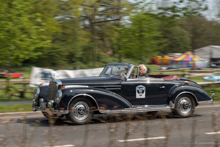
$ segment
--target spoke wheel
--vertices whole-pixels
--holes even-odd
[[[78,124],[85,124],[90,122],[93,116],[92,104],[88,99],[84,98],[77,98],[77,99],[72,101],[69,107],[69,112],[66,116],[66,118],[72,121],[73,123]]]
[[[87,118],[88,118],[90,112],[89,107],[87,103],[83,101],[80,101],[75,104],[74,105],[72,108],[73,111],[74,109],[73,114],[74,118],[80,121],[85,120]]]
[[[175,108],[173,110],[173,114],[176,115],[178,115],[180,117],[188,117],[193,114],[195,107],[195,102],[193,98],[189,95],[187,94],[185,94],[180,96],[176,99]]]
[[[191,100],[187,97],[182,97],[179,101],[178,108],[179,106],[178,110],[179,109],[181,113],[185,114],[189,113],[192,109],[192,105]]]

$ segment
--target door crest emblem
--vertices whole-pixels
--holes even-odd
[[[145,98],[146,96],[145,97],[146,93],[145,95],[146,91],[146,87],[142,85],[138,85],[136,88],[136,98]]]

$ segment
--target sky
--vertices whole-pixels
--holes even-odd
[[[217,19],[217,18],[216,16],[218,11],[220,11],[220,0],[206,0],[206,4],[207,4],[209,9],[208,10],[203,12],[203,15],[209,20],[213,19]],[[166,0],[145,0],[148,1],[156,2],[159,1],[166,1]],[[135,0],[127,0],[131,2],[135,2]],[[180,1],[178,0],[173,0],[174,1]],[[170,0],[168,0],[167,1],[172,1]]]

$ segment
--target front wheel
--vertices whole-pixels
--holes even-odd
[[[92,104],[88,99],[84,98],[76,98],[78,99],[73,100],[70,105],[69,110],[69,112],[66,116],[66,118],[76,124],[86,124],[90,122],[93,116],[93,112],[91,108],[92,108]]]
[[[193,114],[193,113],[195,109],[195,102],[193,98],[191,98],[193,97],[187,94],[185,94],[180,96],[176,99],[175,107],[172,112],[173,112],[174,115],[178,115],[180,117],[188,117]]]

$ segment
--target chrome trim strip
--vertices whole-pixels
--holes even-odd
[[[90,85],[88,86],[93,85],[120,85],[121,82],[111,82],[107,83],[68,83],[68,85]]]
[[[136,84],[134,83],[141,84],[174,84],[178,85],[182,83],[169,82],[166,82],[162,80],[161,81],[157,80],[159,81],[152,81],[148,79],[141,79],[143,80],[138,79],[134,79],[130,80],[130,79],[121,83],[123,84],[127,83],[125,84]]]
[[[124,108],[127,109],[131,109],[132,108],[133,109],[138,108],[142,108],[146,109],[151,108],[163,108],[168,106],[166,105],[134,105],[130,108]]]
[[[107,87],[113,88],[111,87],[116,87],[120,88],[122,86],[120,85],[101,85],[98,87],[104,87],[109,88]]]
[[[121,88],[106,88],[106,90],[121,90]]]
[[[108,113],[112,114],[117,113],[131,113],[144,112],[159,111],[169,111],[170,113],[171,109],[170,106],[163,106],[165,107],[158,106],[160,107],[155,107],[139,108],[129,108],[114,110],[100,110],[101,113]]]
[[[210,100],[206,101],[199,101],[198,104],[203,104],[205,103],[209,104],[213,104],[213,100]]]
[[[198,102],[198,100],[196,96],[192,93],[187,91],[184,91],[180,93],[176,96],[174,103],[175,105],[176,103],[176,99],[182,94],[189,94],[193,95],[193,96],[196,100],[197,104]]]
[[[121,85],[105,85],[91,86],[91,85],[87,87],[94,88],[98,88],[96,87],[100,88],[98,87],[105,88],[121,88]]]
[[[64,89],[69,88],[82,88],[80,87],[88,88],[88,86],[82,85],[66,85]]]
[[[97,102],[94,98],[95,97],[90,96],[92,95],[86,94],[78,94],[76,95],[69,100],[71,101],[69,101],[67,106],[67,110],[69,110],[69,106],[72,100],[79,96],[87,96],[93,99],[95,102],[97,106],[97,109],[100,110],[99,107],[98,103]]]

